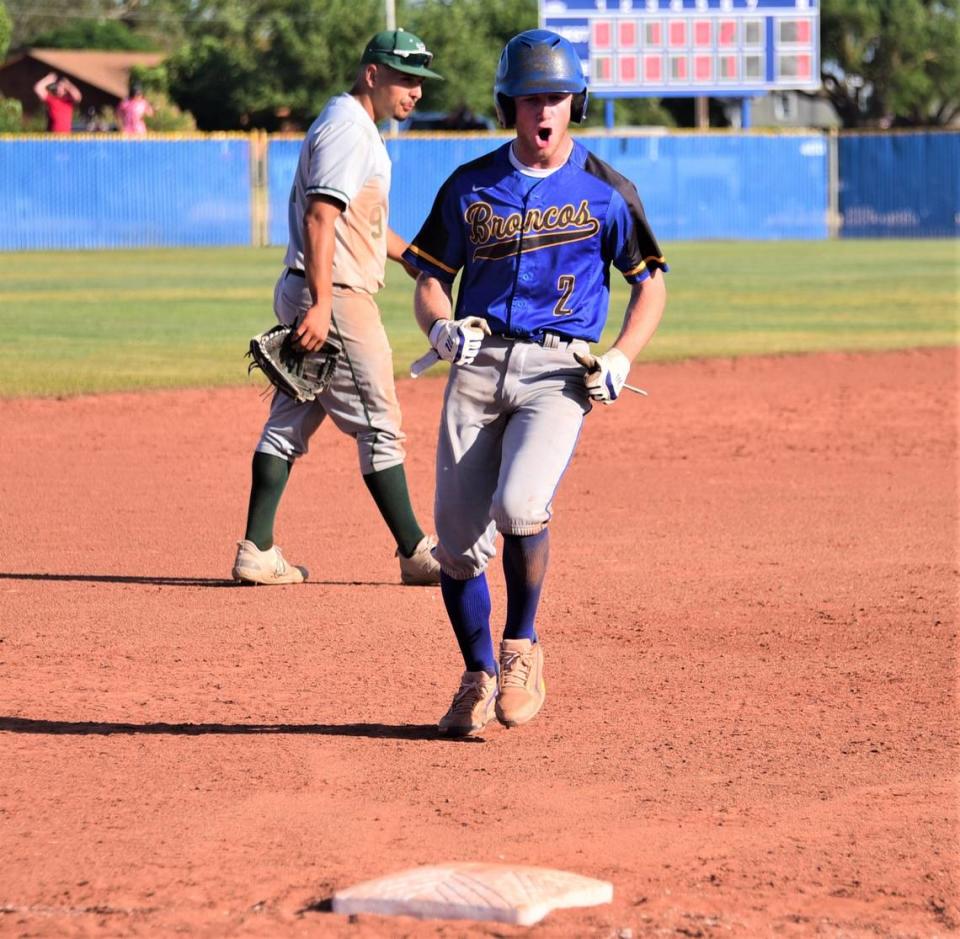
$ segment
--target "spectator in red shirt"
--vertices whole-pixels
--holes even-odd
[[[48,131],[54,133],[71,133],[74,106],[80,102],[82,96],[77,87],[64,76],[58,76],[56,72],[51,72],[35,84],[34,91],[38,98],[44,103],[47,113]]]

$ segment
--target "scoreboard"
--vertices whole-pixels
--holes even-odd
[[[819,0],[539,0],[540,25],[567,38],[579,53],[592,95],[603,97],[655,96],[742,96],[787,89],[817,89],[820,85],[819,52]]]

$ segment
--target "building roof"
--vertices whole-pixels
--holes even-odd
[[[4,63],[5,68],[24,58],[32,58],[48,66],[52,70],[65,73],[73,79],[78,79],[122,99],[127,97],[130,71],[135,66],[152,67],[158,65],[167,57],[167,53],[159,52],[81,50],[30,48]]]

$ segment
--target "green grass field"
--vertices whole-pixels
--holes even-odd
[[[65,395],[116,390],[237,385],[257,380],[247,377],[244,354],[249,336],[273,324],[271,291],[283,257],[280,249],[233,248],[24,253],[0,253],[0,396]],[[956,345],[960,296],[960,246],[948,240],[888,241],[837,240],[817,242],[708,242],[667,244],[669,300],[665,319],[643,359],[658,360],[840,350],[867,350]],[[400,375],[426,346],[411,313],[412,281],[392,263],[380,304]],[[616,333],[627,292],[621,277],[614,275],[608,340]]]

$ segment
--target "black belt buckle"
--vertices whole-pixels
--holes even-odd
[[[559,348],[562,343],[568,341],[565,337],[551,330],[543,330],[538,333],[519,335],[502,334],[501,337],[507,341],[536,344],[546,348]]]

